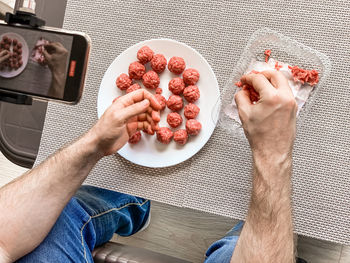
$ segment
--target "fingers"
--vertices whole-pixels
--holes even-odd
[[[51,56],[45,48],[43,51],[43,54],[46,60],[50,61],[51,60]]]
[[[249,75],[245,75],[241,78],[241,82],[247,84],[251,86],[255,89],[256,93],[257,91],[261,97],[264,97],[269,95],[270,93],[275,91],[275,89],[266,77],[262,74],[247,74]]]
[[[118,99],[116,102],[117,103],[119,108],[125,108],[138,102],[142,101],[146,99],[149,101],[150,105],[153,110],[157,111],[161,109],[161,106],[156,98],[149,92],[143,89],[139,89],[124,96]]]
[[[5,61],[10,58],[10,52],[9,52],[6,50],[2,51],[0,53],[0,63],[4,62]]]
[[[250,95],[248,90],[240,90],[239,92],[235,94],[235,101],[237,105],[238,109],[244,109],[250,106],[252,103],[250,99]]]
[[[289,86],[287,78],[280,72],[278,71],[273,71],[269,70],[271,71],[265,71],[261,72],[271,83],[275,88],[283,90],[290,91],[291,93],[291,90]]]
[[[131,118],[146,112],[150,105],[150,104],[149,100],[145,99],[140,102],[135,103],[120,110],[120,115],[123,120],[127,121]],[[119,101],[119,100],[115,103],[117,104]],[[120,100],[122,99],[121,97]]]

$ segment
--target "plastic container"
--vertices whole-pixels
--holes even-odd
[[[317,51],[268,28],[262,28],[254,33],[251,37],[228,81],[221,95],[221,108],[219,116],[219,126],[230,133],[245,138],[243,129],[240,123],[236,121],[225,113],[225,109],[231,105],[234,100],[234,96],[238,89],[235,85],[246,71],[249,65],[254,61],[265,61],[264,51],[268,49],[272,50],[272,57],[277,60],[292,65],[296,65],[302,68],[309,69],[316,69],[319,73],[320,81],[313,89],[309,97],[299,113],[297,123],[299,127],[305,118],[311,106],[316,99],[318,93],[322,88],[330,75],[331,69],[331,61],[327,56]]]

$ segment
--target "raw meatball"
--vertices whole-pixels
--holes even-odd
[[[138,131],[135,133],[130,137],[128,142],[131,144],[137,144],[141,139],[141,132]]]
[[[186,85],[195,85],[198,81],[200,76],[199,72],[195,69],[191,68],[187,69],[183,72],[183,80]]]
[[[182,94],[184,89],[185,89],[185,85],[184,81],[180,78],[178,77],[173,79],[169,82],[168,87],[171,92],[176,95],[178,95]]]
[[[155,92],[155,93],[160,95],[160,93],[161,95],[163,91],[162,88],[160,88],[158,87]]]
[[[142,77],[145,73],[146,71],[145,66],[141,64],[142,63],[136,61],[136,62],[131,63],[129,66],[129,75],[131,79],[135,79],[138,80],[142,79]]]
[[[186,100],[190,103],[192,103],[196,101],[200,98],[200,92],[197,86],[196,85],[192,85],[185,88],[183,94]]]
[[[159,84],[160,84],[160,80],[158,74],[154,71],[148,71],[147,73],[143,75],[142,79],[143,85],[147,88],[151,89],[155,89],[158,88]]]
[[[196,120],[192,119],[188,120],[187,119],[186,125],[186,129],[189,135],[198,135],[202,127],[201,123]]]
[[[159,130],[157,132],[157,140],[162,143],[164,144],[168,144],[170,143],[172,139],[174,134],[173,133],[170,129],[166,127],[161,127],[163,128],[159,128]]]
[[[182,129],[179,130],[175,132],[174,133],[174,141],[179,144],[182,145],[186,144],[188,139],[188,134],[186,130]]]
[[[20,50],[22,47],[22,43],[18,43],[17,46]]]
[[[127,74],[123,73],[116,79],[116,85],[119,89],[124,90],[128,89],[132,84],[132,81]]]
[[[184,107],[184,116],[188,119],[195,119],[198,115],[200,111],[200,109],[197,105],[190,103],[188,104]]]
[[[136,83],[132,85],[126,90],[126,93],[130,93],[136,90],[141,89],[141,86],[138,84]]]
[[[181,74],[184,70],[186,67],[186,65],[184,59],[180,57],[173,57],[169,60],[168,67],[169,71],[175,74]]]
[[[157,54],[155,55],[154,55],[151,61],[151,68],[156,72],[159,74],[163,72],[165,70],[167,63],[167,61],[163,54]]]
[[[168,100],[167,103],[167,107],[171,110],[175,112],[176,111],[178,111],[182,109],[183,107],[183,101],[181,97],[177,95],[171,95]]]
[[[15,47],[18,43],[18,40],[17,39],[13,39],[13,44]]]
[[[144,46],[138,50],[137,55],[137,59],[138,59],[140,63],[145,64],[151,61],[153,57],[154,53],[148,46]]]
[[[20,55],[22,55],[22,48],[18,48],[17,50],[17,54]]]
[[[166,101],[165,97],[159,94],[155,94],[156,99],[157,99],[161,106],[161,109],[159,110],[163,111],[165,109],[167,101]]]
[[[172,127],[175,128],[179,127],[182,123],[182,121],[183,121],[181,116],[177,112],[173,112],[169,114],[168,113],[167,120],[168,124]]]

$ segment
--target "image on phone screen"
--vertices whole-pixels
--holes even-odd
[[[39,30],[33,30],[10,26],[0,26],[0,87],[7,90],[21,92],[38,96],[63,100],[65,96],[65,87],[70,64],[70,60],[73,42],[73,36],[66,34],[60,34],[52,32],[47,32]]]

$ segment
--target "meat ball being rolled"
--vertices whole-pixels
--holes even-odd
[[[173,128],[177,128],[178,127],[182,124],[183,120],[180,114],[176,112],[171,112],[173,113],[168,114],[167,119],[168,124]]]
[[[136,144],[140,141],[142,136],[140,131],[138,131],[132,135],[129,139],[128,142],[131,144]]]
[[[171,110],[175,112],[181,110],[183,107],[183,100],[180,96],[176,95],[171,95],[168,100],[167,103],[167,107]]]
[[[155,96],[161,106],[160,112],[161,111],[162,111],[166,108],[166,104],[167,102],[164,96],[163,96],[159,94],[155,94]]]

